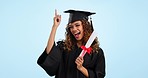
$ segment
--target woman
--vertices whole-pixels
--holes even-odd
[[[82,51],[81,46],[85,45],[90,36],[93,31],[92,22],[91,24],[88,20],[88,16],[95,14],[90,12],[74,10],[67,10],[69,11],[65,11],[65,13],[70,13],[69,21],[67,26],[66,29],[66,36],[65,40],[56,42],[58,43],[57,44],[56,46],[55,41],[54,43],[56,31],[61,21],[61,15],[58,15],[56,10],[55,12],[54,23],[55,24],[53,24],[49,39],[46,48],[42,54],[39,58],[37,62],[47,73],[47,74],[51,76],[55,76],[55,78],[104,78],[105,76],[105,60],[103,51],[99,46],[99,44],[97,38],[94,40],[91,46],[92,49],[90,54],[85,54],[85,56],[83,57],[79,57],[79,55],[81,52]]]

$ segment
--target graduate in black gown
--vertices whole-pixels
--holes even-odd
[[[97,38],[96,37],[91,46],[92,49],[90,54],[88,53],[86,53],[84,57],[79,57],[79,53],[80,54],[82,50],[81,46],[84,46],[89,38],[91,34],[94,30],[92,24],[93,23],[89,21],[89,16],[96,13],[94,13],[85,11],[73,10],[68,10],[63,12],[68,13],[70,13],[69,20],[68,24],[67,24],[65,36],[65,40],[60,41],[56,42],[58,43],[54,42],[57,28],[60,24],[61,20],[61,15],[58,15],[56,10],[55,9],[54,23],[52,27],[52,28],[47,45],[47,46],[44,51],[38,59],[37,63],[46,71],[49,76],[55,76],[55,78],[104,78],[105,76],[105,59],[103,50],[99,47],[99,43]]]

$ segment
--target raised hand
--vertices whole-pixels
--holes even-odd
[[[53,26],[54,26],[58,27],[61,21],[61,15],[57,14],[57,10],[55,10],[54,22]]]
[[[55,38],[56,32],[57,29],[61,21],[61,15],[59,15],[57,14],[57,10],[55,10],[54,23],[49,37],[47,45],[46,52],[48,55],[50,53],[51,49],[53,46]]]

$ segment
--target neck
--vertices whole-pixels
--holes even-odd
[[[77,46],[80,47],[82,46],[82,42],[81,41],[77,41]]]

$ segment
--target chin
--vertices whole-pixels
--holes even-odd
[[[75,40],[80,41],[82,39],[77,39]]]
[[[81,39],[83,38],[79,38],[75,40],[80,41],[83,40]]]

